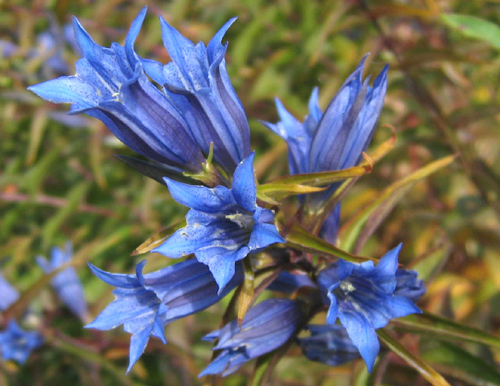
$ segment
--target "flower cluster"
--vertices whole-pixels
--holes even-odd
[[[166,65],[138,56],[133,47],[147,12],[143,9],[133,23],[123,46],[113,43],[109,49],[97,45],[78,22],[74,20],[75,35],[83,57],[76,63],[77,73],[30,87],[32,91],[54,103],[71,103],[71,114],[83,113],[99,119],[126,145],[150,161],[126,159],[128,164],[165,185],[174,200],[190,209],[186,216],[186,224],[151,251],[176,259],[191,255],[195,256],[152,273],[143,273],[145,261],[137,264],[135,274],[110,273],[89,265],[97,278],[114,287],[115,298],[87,328],[107,330],[123,325],[131,337],[128,372],[142,354],[152,335],[166,343],[164,327],[171,322],[210,307],[236,288],[235,296],[239,297],[238,318],[206,336],[206,340],[214,341],[218,355],[200,375],[217,374],[228,375],[240,368],[245,362],[296,341],[309,359],[335,366],[362,356],[370,371],[380,348],[375,330],[385,327],[391,319],[421,312],[414,304],[426,291],[416,272],[397,268],[400,246],[388,252],[375,265],[371,259],[358,263],[337,259],[324,265],[321,251],[307,246],[301,251],[288,238],[289,225],[296,222],[308,237],[320,236],[326,242],[335,243],[340,219],[340,204],[327,206],[342,182],[325,182],[321,190],[321,173],[351,168],[359,164],[371,140],[381,112],[387,88],[387,65],[371,85],[362,77],[366,56],[348,78],[323,113],[318,104],[319,89],[314,89],[309,104],[310,113],[302,123],[292,116],[280,101],[276,101],[280,123],[263,123],[288,143],[290,175],[314,174],[315,185],[269,183],[260,191],[253,170],[255,154],[251,149],[248,122],[242,105],[232,86],[226,69],[224,35],[235,19],[228,21],[207,45],[192,43],[160,17],[163,42],[172,61]],[[87,309],[68,303],[77,287],[68,273],[55,275],[53,284],[60,296],[77,315],[84,315]],[[255,290],[254,281],[262,275],[261,287],[282,294],[251,306],[262,291]],[[291,194],[300,195],[292,214],[276,200]],[[64,260],[64,253],[58,251],[50,264],[40,259],[44,271],[49,272]],[[326,311],[326,325],[308,325],[313,316]],[[297,338],[301,330],[310,330],[310,336]],[[278,227],[276,211],[283,211],[280,222]],[[294,300],[282,298],[292,292]],[[316,219],[311,212],[323,214]],[[307,223],[300,220],[309,214]]]

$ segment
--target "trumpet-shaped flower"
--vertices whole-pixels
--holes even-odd
[[[243,281],[243,275],[241,265],[237,265],[235,274],[222,293],[218,294],[218,287],[207,267],[193,259],[173,265],[158,271],[147,274],[142,273],[145,261],[138,264],[136,268],[136,273],[131,275],[107,273],[89,264],[94,274],[100,279],[110,285],[118,288],[113,291],[116,299],[102,311],[100,315],[86,327],[102,330],[107,330],[115,328],[123,324],[126,331],[132,334],[129,357],[128,373],[144,351],[151,335],[158,337],[165,343],[164,326],[175,320],[200,311],[214,304]]]
[[[353,344],[347,333],[346,329],[342,326],[338,325],[309,325],[305,328],[310,331],[311,337],[302,338],[298,339],[298,343],[301,348],[303,353],[308,359],[326,364],[330,366],[339,366],[345,363],[360,357],[359,350]]]
[[[281,121],[276,124],[263,122],[270,129],[287,141],[289,149],[289,165],[291,174],[330,171],[348,168],[356,165],[362,159],[362,152],[366,150],[370,142],[383,105],[387,86],[387,65],[374,81],[373,87],[368,86],[369,78],[362,82],[362,73],[366,56],[360,63],[357,68],[347,79],[333,98],[323,113],[318,104],[318,88],[313,90],[309,103],[310,112],[302,124],[289,113],[280,101],[276,100],[277,108]]]
[[[232,86],[226,69],[224,57],[227,49],[227,44],[222,45],[222,40],[226,32],[237,18],[230,19],[216,34],[206,47],[202,42],[195,45],[183,36],[160,16],[163,42],[172,61],[164,66],[157,62],[150,60],[143,60],[145,70],[152,79],[164,87],[165,92],[183,112],[195,141],[205,154],[209,153],[210,144],[214,143],[214,160],[225,169],[228,174],[232,174],[237,165],[250,154],[250,136],[248,122],[242,105]]]
[[[360,264],[349,263],[342,259],[320,271],[318,278],[318,284],[323,294],[325,303],[329,305],[327,316],[327,324],[335,324],[337,317],[346,329],[353,343],[357,348],[370,371],[380,348],[379,342],[375,330],[385,326],[391,319],[405,316],[414,313],[422,313],[411,300],[404,296],[395,294],[397,283],[396,275],[398,264],[398,255],[402,245],[400,245],[384,255],[375,267],[371,260]]]
[[[67,307],[77,316],[83,321],[87,320],[89,316],[86,302],[84,297],[83,288],[75,270],[73,267],[67,267],[52,278],[51,283],[60,298]],[[70,262],[72,255],[72,246],[69,241],[65,246],[65,250],[56,247],[52,249],[51,262],[47,261],[44,257],[38,256],[36,260],[38,264],[47,275],[64,264]]]
[[[298,302],[287,299],[268,299],[251,308],[245,316],[240,327],[237,320],[232,321],[221,329],[213,332],[204,337],[204,340],[212,341],[218,338],[218,343],[212,350],[222,350],[218,357],[206,368],[202,372],[199,377],[211,374],[220,374],[226,376],[238,370],[243,364],[252,359],[265,354],[278,348],[287,342],[296,333],[298,328],[303,321],[304,315]]]
[[[19,298],[19,292],[13,287],[3,278],[0,273],[0,310],[5,310]]]
[[[309,101],[309,114],[302,123],[290,114],[279,100],[275,100],[281,121],[276,124],[263,122],[265,126],[283,138],[287,142],[289,151],[289,168],[291,174],[320,172],[340,170],[356,166],[362,158],[362,153],[367,149],[372,137],[382,109],[387,87],[387,65],[375,80],[371,88],[368,83],[369,78],[362,82],[362,73],[366,56],[359,64],[356,70],[350,75],[330,102],[325,111],[321,111],[318,104],[318,88],[314,89]],[[338,205],[327,219],[321,235],[330,242],[335,242],[340,215]],[[308,203],[317,209],[321,207],[327,198],[331,196],[340,183],[335,183],[323,192],[308,195]]]
[[[85,113],[100,120],[126,145],[136,152],[160,164],[159,168],[177,172],[201,173],[212,142],[214,145],[214,158],[228,174],[232,174],[237,164],[250,154],[249,129],[243,108],[231,84],[225,67],[224,56],[227,47],[221,44],[222,37],[234,20],[227,23],[214,37],[207,47],[201,43],[195,46],[162,19],[163,39],[173,61],[164,67],[155,61],[141,59],[134,50],[134,45],[146,13],[145,7],[133,22],[123,47],[114,42],[109,49],[96,44],[75,18],[74,23],[75,36],[83,56],[76,64],[77,72],[75,76],[63,76],[28,88],[45,99],[57,103],[72,103],[71,114]],[[147,78],[145,69],[150,77],[162,86],[161,91]]]
[[[153,250],[171,258],[177,258],[194,253],[198,261],[208,266],[219,286],[221,292],[235,273],[235,263],[249,254],[260,250],[272,244],[286,241],[279,234],[274,223],[274,213],[270,210],[259,207],[256,202],[256,186],[254,178],[253,165],[254,153],[253,153],[239,164],[235,171],[231,189],[222,186],[218,186],[212,189],[200,186],[188,185],[165,178],[172,197],[178,202],[191,208],[186,217],[187,226],[177,231],[161,245]]]
[[[145,7],[132,24],[123,47],[114,42],[109,49],[96,44],[75,17],[73,24],[76,38],[84,57],[76,62],[77,75],[60,77],[28,88],[45,99],[57,103],[72,103],[70,114],[84,113],[101,120],[122,142],[133,150],[155,161],[172,167],[194,172],[201,172],[204,159],[203,154],[191,136],[187,121],[177,107],[159,90],[151,83],[145,74],[140,59],[134,50],[133,46],[145,16]]]
[[[22,364],[27,360],[31,352],[32,351],[42,345],[43,339],[39,333],[35,331],[26,331],[20,328],[14,320],[10,320],[7,329],[1,332],[0,333],[0,355],[5,360],[14,360]]]

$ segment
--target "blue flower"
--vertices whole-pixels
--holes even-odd
[[[13,287],[3,278],[0,273],[0,310],[5,310],[19,298],[19,292]]]
[[[43,344],[43,338],[37,331],[26,331],[20,328],[14,320],[10,320],[7,329],[0,333],[0,351],[1,357],[5,360],[14,360],[22,364],[27,360],[32,350],[37,348]]]
[[[206,266],[193,259],[144,275],[142,271],[145,261],[139,263],[136,267],[136,273],[131,275],[107,273],[89,264],[94,274],[103,281],[117,288],[113,292],[116,298],[111,304],[107,306],[95,320],[85,327],[103,330],[109,330],[123,324],[126,331],[132,334],[130,349],[128,372],[143,353],[151,335],[158,337],[165,343],[164,326],[173,321],[200,311],[214,304],[243,281],[243,276],[241,264],[237,265],[235,275],[221,294],[217,293],[218,288],[210,272]]]
[[[292,293],[298,290],[303,287],[316,288],[315,284],[308,275],[283,271],[278,276],[266,289],[286,293]]]
[[[337,317],[346,329],[353,343],[359,350],[370,372],[380,348],[375,330],[387,325],[390,319],[401,317],[414,313],[422,313],[411,300],[404,296],[395,294],[397,284],[396,275],[398,264],[398,255],[402,245],[400,245],[384,255],[375,267],[372,261],[359,264],[347,262],[342,259],[319,272],[318,283],[324,297],[324,302],[329,305],[327,316],[327,324],[335,324]]]
[[[84,56],[76,62],[76,76],[63,76],[28,88],[44,99],[57,103],[72,103],[70,114],[85,113],[100,120],[126,145],[136,152],[164,165],[192,172],[201,172],[204,156],[191,136],[189,124],[176,106],[159,90],[151,83],[144,72],[141,62],[133,47],[146,13],[145,7],[133,22],[123,47],[114,42],[109,49],[97,45],[83,28],[75,17],[73,21],[76,39]]]
[[[212,189],[200,186],[188,185],[165,178],[172,197],[178,202],[191,208],[186,217],[187,226],[177,231],[161,245],[152,251],[173,258],[177,258],[194,253],[198,261],[208,266],[219,286],[219,291],[223,290],[225,286],[233,276],[235,271],[235,263],[251,253],[256,252],[274,243],[285,242],[278,232],[274,223],[274,212],[256,205],[256,186],[254,177],[253,166],[254,152],[235,169],[231,190],[222,186],[218,186]]]
[[[413,270],[399,269],[396,272],[396,282],[397,280],[396,288],[394,292],[395,295],[403,296],[415,302],[421,299],[426,292],[426,289],[423,284],[423,280],[418,279],[418,272]]]
[[[89,316],[87,307],[83,292],[83,288],[75,270],[73,267],[68,267],[58,273],[52,278],[51,282],[58,295],[65,305],[77,316],[83,321],[88,320]],[[64,264],[69,263],[72,257],[72,246],[70,242],[65,245],[65,250],[56,247],[52,249],[51,260],[49,263],[43,256],[38,256],[36,260],[38,264],[43,270],[47,274],[58,268]]]
[[[286,140],[289,147],[289,165],[291,174],[330,171],[343,169],[355,166],[362,159],[362,152],[366,150],[370,142],[383,105],[387,86],[387,65],[374,81],[373,87],[368,86],[369,78],[362,82],[362,73],[366,56],[360,63],[355,71],[350,75],[330,102],[323,114],[318,105],[318,88],[313,90],[309,103],[310,113],[302,124],[286,110],[280,101],[276,100],[277,108],[281,121],[276,124],[263,122],[269,128]]]
[[[157,62],[140,58],[135,52],[133,47],[146,13],[145,7],[133,22],[123,47],[114,42],[110,48],[101,47],[94,42],[76,19],[74,19],[75,36],[83,56],[76,64],[77,72],[75,76],[66,76],[30,87],[29,89],[45,99],[57,103],[72,103],[70,114],[85,113],[100,120],[127,146],[173,172],[201,173],[212,142],[214,146],[214,159],[228,174],[232,174],[239,163],[250,154],[250,139],[248,123],[242,106],[232,86],[226,70],[224,57],[227,47],[221,44],[221,40],[234,19],[225,24],[206,47],[203,43],[194,45],[161,18],[164,42],[173,62],[163,66]],[[163,88],[159,90],[149,79],[146,73]]]
[[[250,154],[250,136],[248,122],[242,105],[232,85],[226,69],[224,57],[227,49],[227,44],[221,45],[223,37],[236,18],[229,20],[216,34],[206,47],[202,42],[195,45],[183,36],[160,16],[163,42],[172,61],[164,66],[157,62],[150,60],[142,60],[146,72],[156,82],[164,87],[164,91],[168,97],[172,99],[186,117],[192,134],[201,150],[207,155],[212,141],[214,148],[214,160],[224,168],[228,175],[232,175],[237,165]]]
[[[359,350],[353,344],[347,333],[346,329],[339,325],[309,325],[305,328],[311,332],[311,336],[298,339],[298,343],[301,348],[303,353],[308,359],[326,364],[330,366],[339,366],[345,363],[360,357]]]
[[[218,343],[212,350],[222,350],[216,359],[201,372],[200,376],[212,374],[220,374],[227,376],[238,370],[243,364],[252,359],[274,350],[286,343],[297,331],[304,319],[299,302],[287,299],[268,299],[251,308],[245,316],[240,327],[237,320],[232,321],[221,329],[213,332],[204,337],[204,340],[212,341],[218,338]]]
[[[289,168],[291,174],[322,172],[340,170],[356,166],[362,158],[362,153],[367,149],[372,137],[382,109],[387,87],[387,66],[383,69],[374,82],[372,87],[368,86],[369,78],[362,82],[362,73],[366,55],[356,69],[347,79],[333,98],[323,114],[318,104],[318,88],[313,90],[309,103],[309,114],[302,123],[295,118],[288,112],[280,101],[276,100],[277,108],[281,121],[276,124],[263,122],[265,126],[283,138],[287,142],[289,150]],[[327,218],[320,235],[331,243],[335,242],[340,216],[339,206]],[[323,192],[308,195],[307,202],[315,211],[323,207],[324,203],[334,192],[341,183],[335,183]]]

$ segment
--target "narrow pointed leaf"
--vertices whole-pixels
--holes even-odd
[[[268,183],[270,184],[260,185],[257,188],[259,194],[272,199],[279,200],[288,196],[293,195],[298,195],[317,192],[325,190],[327,188],[308,186],[304,185],[294,184]]]
[[[441,271],[442,267],[445,265],[452,250],[452,246],[446,243],[443,245],[441,245],[426,252],[423,255],[418,257],[408,268],[415,270],[419,273],[419,277],[425,281],[429,281],[430,280]]]
[[[254,272],[251,259],[251,256],[246,256],[243,260],[244,276],[244,280],[242,284],[242,290],[239,299],[237,319],[240,326],[242,322],[245,315],[251,306],[253,302],[254,292],[255,289],[254,284]]]
[[[58,338],[49,338],[48,343],[66,354],[73,355],[82,360],[100,365],[115,377],[118,382],[122,385],[132,385],[131,380],[124,374],[122,370],[114,366],[109,360],[93,351],[86,348],[82,344],[76,345],[71,343],[71,342]]]
[[[425,312],[421,314],[410,315],[404,318],[400,318],[393,321],[399,328],[403,328],[407,331],[418,333],[423,333],[434,338],[445,339],[463,342],[464,341],[482,344],[495,347],[500,349],[500,338],[497,337],[477,328],[469,327],[439,316]]]
[[[139,254],[143,254],[148,252],[164,243],[174,232],[183,227],[186,226],[186,221],[185,219],[163,230],[152,236],[145,241],[132,252],[131,257]]]
[[[168,177],[175,180],[185,183],[192,184],[196,184],[199,182],[194,179],[185,176],[161,165],[155,164],[131,157],[122,155],[115,155],[115,157],[121,161],[134,169],[145,176],[154,180],[158,182],[163,185],[165,185],[164,177]]]
[[[459,379],[471,385],[500,386],[500,373],[492,365],[488,363],[482,358],[476,356],[470,353],[458,346],[441,342],[431,349],[425,352],[424,357],[429,362],[435,363],[437,368],[443,373],[449,375],[455,379]]]
[[[287,245],[305,252],[325,255],[336,258],[341,258],[348,261],[358,263],[370,260],[377,261],[377,259],[373,258],[358,256],[351,254],[308,232],[296,223],[290,228],[286,237]]]
[[[346,169],[334,171],[320,172],[303,174],[299,174],[288,176],[279,177],[271,181],[271,183],[263,185],[264,186],[271,184],[301,185],[318,186],[323,186],[355,177],[358,177],[371,172],[372,168],[370,164],[365,164],[362,166],[358,166]]]
[[[381,222],[398,202],[416,183],[453,162],[456,157],[452,155],[433,162],[391,185],[387,188],[376,198],[362,208],[342,226],[340,230],[339,239],[341,242],[341,248],[348,251],[352,250],[359,251],[367,239],[376,229]]]
[[[49,284],[53,277],[63,270],[71,266],[75,266],[75,261],[62,265],[50,273],[43,276],[26,290],[21,295],[16,301],[7,308],[3,314],[3,320],[7,321],[12,318],[20,319],[23,314],[31,301],[37,296],[38,296],[44,287]]]
[[[500,49],[500,26],[487,20],[468,15],[452,14],[441,15],[441,19],[445,24],[466,36],[487,42],[496,48]]]
[[[380,340],[392,351],[404,360],[417,371],[434,386],[450,386],[450,384],[435,370],[421,359],[410,352],[394,338],[383,329],[377,330],[377,334]]]

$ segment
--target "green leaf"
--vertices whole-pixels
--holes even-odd
[[[45,248],[49,247],[52,243],[53,235],[61,228],[63,223],[74,213],[83,201],[90,187],[90,182],[84,181],[73,187],[67,196],[67,201],[65,206],[58,210],[58,212],[48,220],[43,228],[42,233],[43,241]]]
[[[253,303],[254,293],[255,288],[254,287],[254,271],[252,263],[251,256],[249,255],[243,259],[244,276],[244,280],[242,284],[242,288],[241,295],[239,298],[237,318],[240,326],[246,313]]]
[[[425,281],[429,280],[437,274],[438,274],[444,265],[447,261],[452,249],[451,245],[447,244],[444,244],[430,250],[425,253],[412,263],[410,268],[415,270],[419,273],[419,277]]]
[[[387,347],[401,358],[406,361],[409,365],[415,369],[434,386],[450,386],[450,384],[435,370],[429,365],[421,359],[410,352],[386,331],[382,329],[377,330],[377,334],[380,339]]]
[[[257,192],[258,196],[263,198],[264,202],[269,199],[273,200],[279,200],[288,196],[293,195],[297,195],[317,192],[325,190],[326,188],[308,186],[304,185],[293,184],[269,183],[270,184],[260,185],[257,188]]]
[[[454,378],[462,380],[472,385],[483,386],[500,386],[500,373],[491,365],[483,359],[471,354],[460,347],[449,343],[439,342],[434,342],[434,349],[428,350],[423,355],[426,360],[438,364],[440,371]]]
[[[452,14],[445,15],[441,15],[441,19],[445,24],[461,33],[465,36],[478,39],[489,43],[496,48],[500,49],[500,26],[487,20],[468,15]]]
[[[403,327],[407,331],[424,334],[435,338],[444,339],[449,339],[457,341],[463,341],[482,344],[495,347],[500,348],[500,338],[476,328],[466,326],[430,313],[425,312],[419,315],[415,314],[393,320],[398,327]]]
[[[324,186],[351,178],[358,177],[371,172],[373,167],[368,163],[362,165],[342,170],[322,172],[301,174],[279,177],[271,181],[269,184],[261,185],[265,190],[267,185],[274,185],[278,184],[285,185],[297,185],[320,186]]]
[[[74,265],[74,262],[64,264],[48,274],[46,274],[43,276],[26,290],[20,296],[17,300],[4,311],[3,316],[0,321],[5,322],[12,318],[19,319],[23,314],[31,301],[37,296],[38,296],[43,288],[50,283],[51,279],[58,273],[67,268]]]
[[[358,256],[349,253],[310,233],[301,227],[298,223],[294,223],[288,231],[287,236],[286,234],[287,245],[305,252],[319,254],[342,259],[353,262],[358,263],[370,260],[377,261],[377,259],[373,258]]]
[[[380,223],[405,194],[419,181],[453,162],[456,156],[449,156],[433,162],[391,185],[387,188],[377,197],[362,208],[341,227],[339,234],[339,239],[341,243],[341,248],[348,251],[359,251],[367,239],[376,229]]]
[[[40,146],[44,131],[47,121],[47,111],[44,107],[39,109],[37,109],[33,117],[30,130],[30,140],[26,162],[26,166],[32,164],[35,159]]]
[[[145,241],[132,252],[131,257],[139,254],[143,254],[148,252],[164,243],[175,231],[185,226],[187,221],[185,219],[167,228],[152,236]]]
[[[82,345],[81,344],[77,345],[73,344],[65,339],[64,340],[59,337],[55,338],[52,338],[45,335],[45,340],[52,346],[70,355],[73,355],[83,360],[100,365],[114,376],[121,385],[132,385],[132,381],[124,374],[122,369],[117,368],[108,360],[94,351],[90,350]]]

